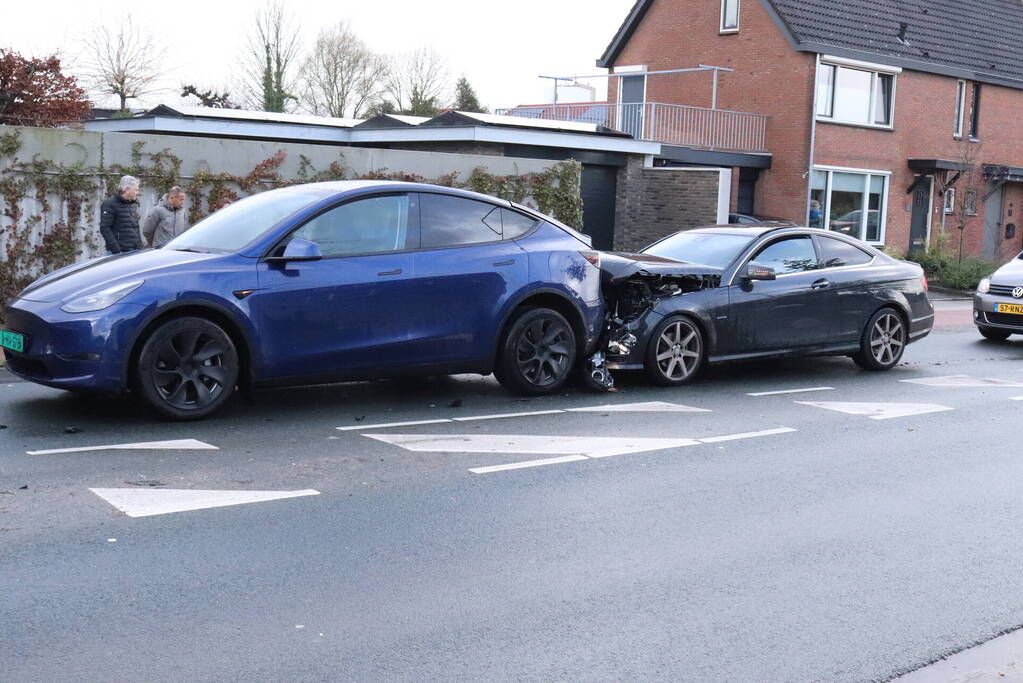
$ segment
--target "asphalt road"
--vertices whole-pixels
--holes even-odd
[[[818,359],[714,368],[689,388],[657,389],[619,374],[620,391],[607,395],[575,392],[525,402],[507,394],[489,377],[367,383],[267,392],[252,405],[236,399],[222,416],[199,424],[162,423],[131,402],[84,399],[19,381],[0,386],[0,521],[0,679],[6,681],[525,680],[882,681],[1023,624],[1023,461],[1018,443],[1023,392],[1023,341],[984,343],[970,328],[949,328],[909,348],[903,364],[889,373],[865,373],[845,359]],[[139,497],[167,490],[317,491],[319,495],[138,517],[128,516],[92,489],[126,489]],[[31,451],[182,439],[196,439],[219,450],[107,450],[27,455]],[[952,376],[1009,380],[1018,386],[972,386],[960,377],[937,387],[908,381]],[[548,414],[475,420],[457,418],[540,411]],[[817,391],[756,396],[749,393],[821,388]],[[445,421],[375,429],[377,423]],[[632,405],[633,411],[572,409]],[[932,411],[889,418],[893,411]]]

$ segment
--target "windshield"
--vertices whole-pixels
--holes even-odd
[[[303,191],[289,189],[263,192],[240,200],[213,213],[167,244],[164,248],[178,250],[217,251],[238,251],[288,216],[325,196],[325,191],[311,189]]]
[[[651,254],[679,261],[707,265],[724,269],[739,255],[752,240],[751,236],[715,233],[680,232],[643,250],[643,253]]]

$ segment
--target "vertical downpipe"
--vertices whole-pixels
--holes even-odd
[[[806,184],[806,200],[804,216],[804,225],[809,225],[809,217],[811,202],[813,171],[815,163],[816,110],[818,90],[818,83],[820,60],[820,55],[818,52],[815,56],[815,66],[812,83],[812,96],[810,117],[811,127]],[[821,226],[826,228],[828,219],[822,212],[822,219]]]

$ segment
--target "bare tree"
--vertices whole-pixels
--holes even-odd
[[[302,104],[314,114],[342,118],[346,116],[359,117],[365,114],[373,103],[378,100],[387,72],[387,65],[384,59],[371,52],[344,21],[334,26],[323,29],[318,36],[311,52],[303,63],[301,70],[303,86]]]
[[[157,90],[156,83],[163,74],[162,65],[166,51],[157,45],[152,35],[137,25],[129,14],[116,26],[97,25],[84,40],[87,56],[85,69],[86,81],[96,93],[106,96],[111,95],[119,98],[119,106],[122,111],[127,109],[127,100],[140,98]]]
[[[385,91],[401,113],[428,116],[435,115],[438,109],[445,106],[444,96],[451,91],[450,78],[444,58],[430,48],[421,48],[394,59],[385,82]]]
[[[241,64],[246,96],[251,107],[270,112],[284,112],[288,102],[297,100],[293,78],[299,51],[299,27],[293,15],[285,12],[283,3],[279,0],[270,0],[258,10],[248,36]]]

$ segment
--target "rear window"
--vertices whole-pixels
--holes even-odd
[[[855,246],[842,241],[828,237],[820,237],[819,242],[821,249],[821,267],[826,268],[860,265],[870,262],[874,257]]]

